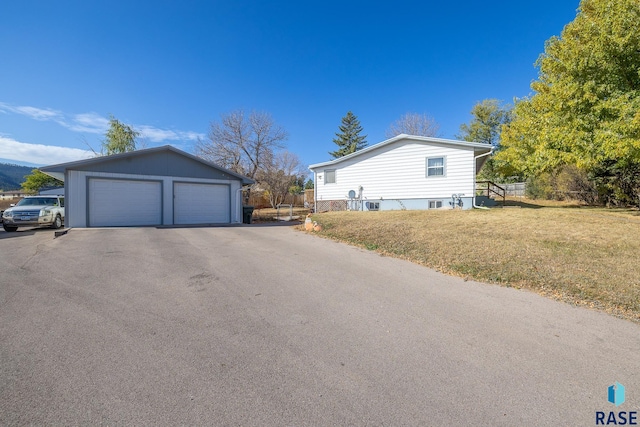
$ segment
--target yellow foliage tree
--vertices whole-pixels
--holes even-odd
[[[605,202],[638,204],[640,200],[640,3],[636,0],[582,0],[576,18],[564,28],[560,37],[553,37],[547,41],[544,52],[536,62],[540,70],[538,80],[532,83],[533,96],[516,101],[512,122],[503,129],[501,137],[502,150],[495,157],[504,165],[502,174],[532,176],[554,172],[567,165],[574,165],[587,174]]]

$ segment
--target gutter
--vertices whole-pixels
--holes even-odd
[[[317,184],[318,186],[317,179],[317,174],[314,170],[313,172],[314,176],[314,199],[313,214],[318,213],[317,206],[318,206],[317,201]]]
[[[486,153],[476,156],[474,156],[474,182],[473,184],[474,188],[472,200],[472,204],[473,208],[479,209],[483,209],[487,210],[490,209],[484,206],[480,206],[476,205],[476,187],[475,189],[477,171],[475,170],[477,162],[477,159],[483,157],[490,155],[494,154],[493,153],[494,148],[492,147],[490,151]]]

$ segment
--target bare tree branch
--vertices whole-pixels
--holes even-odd
[[[440,125],[430,116],[425,113],[421,114],[415,113],[406,113],[393,123],[389,127],[385,134],[387,138],[391,138],[400,134],[404,134],[420,136],[438,137]]]
[[[297,155],[288,151],[284,150],[271,155],[266,162],[257,177],[264,188],[268,191],[270,203],[274,209],[278,204],[282,203],[299,176],[304,174],[303,168]]]
[[[283,147],[283,143],[288,137],[287,132],[281,127],[275,124],[269,113],[252,111],[247,117],[243,110],[236,110],[221,117],[220,122],[212,122],[207,141],[198,140],[195,147],[196,154],[204,158],[229,169],[255,179],[258,173],[266,162],[273,156],[274,152]]]

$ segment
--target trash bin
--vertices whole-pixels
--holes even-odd
[[[252,220],[252,215],[254,210],[254,206],[243,206],[243,223],[247,224],[251,224]]]

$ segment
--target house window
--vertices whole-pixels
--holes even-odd
[[[426,158],[426,177],[432,177],[445,176],[445,157],[435,157],[431,158]]]
[[[442,201],[440,200],[430,200],[429,203],[429,209],[434,209],[441,208],[442,206]]]
[[[335,184],[336,182],[336,170],[325,170],[325,184]]]
[[[379,202],[366,202],[366,206],[369,211],[378,211],[379,209]]]

